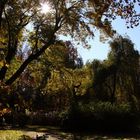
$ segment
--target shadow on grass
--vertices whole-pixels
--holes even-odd
[[[64,130],[63,128],[63,130],[59,127],[46,126],[32,125],[28,125],[23,128],[19,127],[13,127],[7,126],[3,127],[3,130],[13,130],[18,131],[16,130],[23,132],[23,136],[22,134],[21,139],[31,139],[31,135],[25,135],[30,132],[34,132],[34,134],[37,134],[42,133],[42,136],[40,137],[46,136],[44,137],[49,137],[56,138],[58,140],[64,140],[62,139],[69,140],[115,140],[125,140],[123,139],[130,140],[140,140],[140,133],[139,131],[135,131],[131,132],[132,131],[122,132],[107,131],[83,130]]]

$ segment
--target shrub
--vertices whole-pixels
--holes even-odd
[[[129,103],[125,104],[112,104],[109,102],[91,102],[87,104],[79,103],[73,110],[72,108],[64,119],[63,117],[63,124],[65,127],[76,128],[77,130],[77,126],[79,128],[91,128],[107,130],[126,130],[134,128],[136,126],[138,119],[138,113],[133,111],[131,106]]]
[[[30,118],[30,122],[31,124],[40,125],[59,125],[60,123],[59,112],[57,111],[46,112],[42,111],[44,112],[36,111],[38,112],[34,112],[29,116]]]
[[[18,123],[20,127],[24,127],[27,123],[29,119],[27,115],[26,114],[21,112],[20,114],[19,112],[18,119]]]
[[[24,127],[28,122],[29,118],[26,114],[22,112],[18,112],[17,114],[17,112],[13,112],[12,114],[13,118],[12,116],[13,122],[13,126],[19,125],[20,127]]]

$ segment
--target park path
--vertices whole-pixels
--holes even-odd
[[[32,139],[36,139],[38,135],[38,137],[39,137],[44,135],[46,139],[47,140],[75,140],[75,138],[72,138],[72,137],[69,139],[65,138],[67,139],[64,138],[64,139],[60,137],[57,135],[47,133],[43,132],[28,131],[24,131],[23,133],[28,136],[32,138]],[[140,138],[120,138],[122,139],[118,138],[110,138],[106,136],[103,137],[103,136],[99,138],[99,136],[93,136],[92,138],[88,138],[85,140],[89,139],[87,140],[140,140]],[[79,140],[81,139],[76,139],[78,140]]]
[[[30,137],[31,138],[36,140],[38,138],[36,137],[41,137],[45,136],[46,140],[65,140],[63,139],[57,135],[47,133],[43,132],[27,131],[23,131],[23,134]]]
[[[38,136],[36,135],[41,136],[42,136],[46,133],[42,132],[38,132],[32,131],[23,131],[23,134],[28,136],[32,138],[33,139],[34,139]]]
[[[29,126],[27,127],[26,127],[22,129],[13,129],[14,130],[20,131],[23,135],[28,136],[34,140],[37,140],[37,137],[42,137],[46,138],[43,140],[140,140],[140,134],[136,134],[130,135],[127,134],[123,135],[125,134],[120,134],[117,136],[110,135],[104,134],[106,135],[101,134],[103,135],[95,134],[95,133],[92,135],[84,135],[81,133],[68,133],[61,131],[62,130],[56,127],[50,127],[34,126]],[[8,127],[5,127],[5,130],[12,130],[12,128]],[[1,137],[0,139],[1,140]]]

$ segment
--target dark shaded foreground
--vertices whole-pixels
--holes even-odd
[[[1,130],[18,130],[23,132],[23,134],[22,138],[25,140],[29,138],[36,140],[140,140],[140,132],[138,131],[133,131],[123,132],[105,131],[87,130],[80,130],[76,129],[72,130],[71,131],[62,129],[58,127],[46,126],[32,125],[28,126],[30,125],[27,126],[23,128],[21,128],[17,127],[13,128],[9,126],[1,127]]]

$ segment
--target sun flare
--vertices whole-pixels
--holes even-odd
[[[42,3],[41,6],[41,13],[45,14],[49,12],[50,11],[50,7],[48,3]]]

